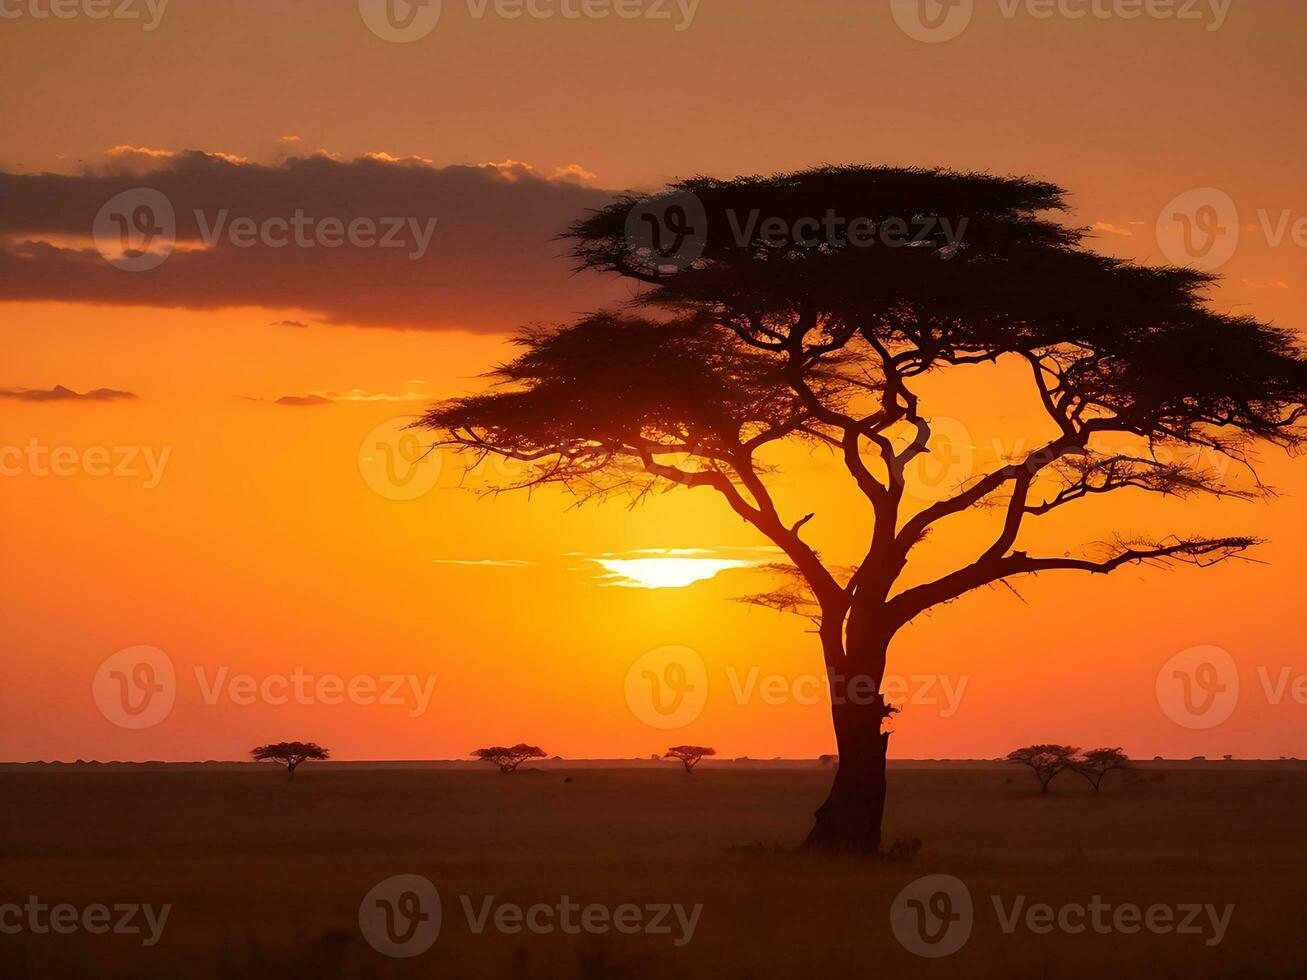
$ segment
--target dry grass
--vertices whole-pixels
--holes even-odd
[[[0,976],[247,977],[879,977],[883,976],[1046,977],[1276,977],[1307,973],[1307,940],[1301,927],[1307,865],[1307,775],[1300,770],[1178,770],[1110,775],[1100,796],[1065,774],[1043,798],[1028,773],[1014,770],[903,770],[892,772],[888,837],[921,838],[925,846],[911,865],[839,861],[793,853],[830,778],[829,770],[601,770],[497,772],[352,770],[304,766],[292,785],[272,768],[243,771],[33,771],[0,773],[0,904],[36,895],[46,902],[172,904],[162,942],[147,949],[133,936],[0,934]],[[471,933],[456,897],[462,894],[514,902],[675,902],[705,905],[694,939],[679,949],[665,936]],[[1202,936],[1003,933],[990,903],[990,895],[1048,902],[1234,903],[1233,920],[1222,944],[1208,948]],[[888,926],[889,903],[908,880],[934,871],[955,874],[969,885],[978,910],[972,939],[957,955],[936,962],[915,958],[899,946]],[[375,954],[359,934],[356,911],[365,892],[382,879],[401,872],[423,873],[441,889],[444,913],[441,936],[430,952],[408,961]]]

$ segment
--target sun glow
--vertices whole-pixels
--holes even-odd
[[[725,570],[753,566],[754,562],[736,559],[665,557],[647,557],[630,559],[591,558],[608,572],[601,585],[653,589],[660,588],[681,588],[713,577]]]

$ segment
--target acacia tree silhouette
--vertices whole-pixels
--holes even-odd
[[[1080,748],[1056,744],[1047,743],[1028,746],[1014,750],[1006,756],[1006,761],[1023,765],[1032,769],[1041,786],[1041,793],[1047,793],[1049,784],[1060,772],[1069,769],[1075,769]]]
[[[687,773],[691,773],[697,764],[705,757],[716,755],[716,750],[712,747],[689,745],[671,746],[663,757],[676,759],[682,762]]]
[[[521,742],[513,746],[494,746],[479,748],[470,753],[476,758],[499,766],[501,772],[507,774],[514,772],[522,763],[531,759],[545,758],[546,754],[540,747]]]
[[[1103,747],[1084,751],[1072,761],[1072,768],[1090,783],[1095,792],[1099,792],[1105,775],[1112,770],[1126,768],[1130,759],[1120,747]]]
[[[329,758],[328,750],[312,742],[284,742],[261,745],[251,750],[251,756],[256,761],[275,761],[286,765],[288,778],[293,780],[296,768],[304,761],[313,760],[325,760]]]
[[[569,232],[580,267],[619,274],[640,286],[634,304],[649,315],[598,313],[566,327],[528,329],[516,340],[523,353],[491,373],[496,389],[436,405],[418,424],[436,431],[438,443],[528,462],[530,473],[510,488],[558,484],[587,500],[625,491],[639,498],[661,487],[708,488],[786,554],[785,579],[752,601],[815,619],[830,684],[839,767],[807,841],[813,848],[877,850],[884,804],[888,706],[881,697],[845,697],[848,687],[879,692],[892,637],[927,609],[1018,575],[1065,569],[1102,574],[1138,563],[1216,564],[1258,543],[1251,536],[1119,538],[1084,556],[1031,554],[1015,547],[1024,522],[1088,497],[1127,489],[1165,495],[1211,494],[1246,497],[1265,491],[1256,479],[1241,490],[1199,459],[1204,452],[1246,463],[1257,439],[1292,448],[1301,442],[1307,366],[1289,330],[1211,311],[1200,296],[1213,277],[1188,269],[1139,266],[1083,249],[1082,234],[1043,215],[1064,209],[1064,190],[1043,181],[941,171],[851,166],[766,177],[685,180],[654,201],[628,196],[578,222]],[[1050,422],[1048,440],[917,509],[907,506],[909,463],[928,450],[932,421],[921,412],[913,381],[926,375],[994,361],[1024,366],[1032,397]],[[775,444],[793,441],[834,451],[875,522],[851,569],[826,563],[803,534],[814,513],[782,515],[768,487]],[[904,585],[910,554],[947,518],[990,505],[1000,513],[991,543],[934,581]],[[867,229],[912,229],[901,241],[866,244]],[[648,221],[658,236],[630,233]],[[1105,447],[1129,437],[1130,452]]]

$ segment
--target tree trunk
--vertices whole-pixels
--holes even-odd
[[[293,780],[297,763],[287,763],[288,775],[288,781]]]
[[[848,655],[832,655],[832,643],[839,644],[838,637],[824,636],[833,720],[838,750],[838,765],[830,794],[815,814],[816,821],[804,844],[808,848],[826,851],[873,853],[879,852],[886,791],[886,762],[889,733],[881,730],[887,711],[879,692],[883,677],[889,637],[866,630],[855,611],[848,628]]]
[[[884,713],[877,697],[872,704],[836,703],[832,707],[839,757],[835,778],[829,796],[815,814],[816,822],[805,842],[805,847],[822,850],[873,853],[879,851],[886,790],[886,759],[889,734],[880,731]]]

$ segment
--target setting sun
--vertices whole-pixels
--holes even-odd
[[[712,578],[721,572],[730,569],[750,567],[753,563],[744,560],[672,557],[648,557],[632,559],[591,559],[610,572],[601,585],[656,589],[661,588],[680,588]]]

